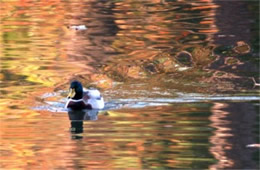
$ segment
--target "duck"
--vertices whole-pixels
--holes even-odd
[[[65,108],[70,109],[76,110],[89,109],[103,109],[104,107],[104,100],[99,90],[93,88],[91,89],[83,89],[81,82],[77,81],[72,81],[70,85],[69,92],[67,99],[68,99],[66,103]]]

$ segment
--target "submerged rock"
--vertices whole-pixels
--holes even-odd
[[[158,69],[154,63],[150,62],[149,63],[145,63],[143,66],[144,70],[151,74],[154,74],[159,72]]]
[[[111,77],[116,80],[119,81],[125,80],[129,78],[137,79],[141,79],[146,77],[146,73],[145,72],[141,66],[135,63],[130,63],[132,64],[127,63],[115,64],[113,63],[103,68],[103,72],[104,70],[108,76]]]
[[[186,51],[181,51],[183,52],[179,52],[175,57],[177,60],[177,61],[186,66],[189,66],[189,68],[192,64],[192,54]]]
[[[198,47],[194,48],[191,54],[192,54],[194,66],[195,65],[199,67],[205,67],[209,65],[212,61],[211,54],[212,56],[212,50],[209,48],[201,47]]]
[[[250,52],[251,48],[250,47],[246,42],[242,41],[238,41],[237,44],[238,45],[233,48],[233,51],[239,54],[246,54]]]
[[[232,57],[228,57],[226,58],[225,59],[225,64],[227,65],[231,65],[238,64],[241,62],[236,58]]]
[[[157,69],[158,67],[159,72],[166,73],[173,72],[177,70],[177,67],[179,67],[178,63],[167,53],[163,53],[158,55],[153,58],[153,62],[155,65]]]

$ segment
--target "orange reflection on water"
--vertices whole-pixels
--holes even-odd
[[[230,123],[229,121],[225,120],[223,120],[229,113],[225,111],[221,110],[227,106],[227,104],[221,103],[215,103],[213,107],[212,108],[212,114],[209,118],[212,122],[211,126],[215,128],[216,128],[214,134],[210,139],[210,141],[213,145],[210,149],[211,152],[215,157],[218,161],[218,163],[210,166],[210,169],[216,169],[229,168],[233,166],[234,164],[233,160],[229,158],[226,154],[226,150],[228,150],[232,148],[232,144],[227,141],[227,138],[233,135],[229,132],[231,129],[227,127]]]
[[[124,109],[101,114],[98,122],[84,122],[84,133],[77,135],[70,134],[67,114],[33,110],[32,106],[46,104],[41,95],[53,92],[55,87],[60,88],[65,93],[71,79],[80,78],[84,80],[84,85],[89,85],[91,80],[99,87],[106,89],[115,88],[108,93],[110,99],[127,98],[147,98],[151,96],[156,99],[167,93],[167,97],[174,98],[176,92],[189,89],[194,93],[191,80],[174,85],[176,78],[170,76],[176,73],[183,77],[184,72],[170,71],[175,64],[173,60],[176,53],[191,47],[209,46],[212,39],[212,35],[219,31],[215,26],[215,10],[217,6],[210,0],[201,0],[193,2],[179,1],[175,2],[159,0],[147,1],[132,0],[120,1],[54,1],[9,1],[1,2],[0,44],[1,58],[1,97],[0,101],[1,131],[1,167],[8,169],[79,169],[83,168],[104,169],[118,169],[126,167],[130,169],[171,168],[207,168],[214,160],[208,150],[208,139],[212,131],[208,126],[209,104],[181,104],[134,109]],[[226,105],[217,104],[213,107],[212,126],[217,129],[210,141],[215,145],[210,149],[216,159],[220,160],[218,164],[211,167],[230,167],[234,164],[224,151],[234,148],[225,138],[234,136],[230,133],[229,121],[221,120],[229,114],[221,109]],[[65,26],[82,24],[88,27],[87,31],[70,30]],[[138,80],[139,86],[128,85],[124,80],[129,78]],[[65,97],[57,91],[58,96],[54,96],[51,101],[58,101]],[[150,74],[144,71],[144,62],[148,63]],[[119,87],[114,85],[119,79],[123,85]],[[121,74],[114,81],[113,73]],[[194,69],[189,74],[193,81]],[[169,84],[162,84],[164,77]],[[154,90],[155,85],[160,87],[158,91]],[[164,70],[157,75],[158,68]]]
[[[247,145],[255,142],[256,137],[253,126],[252,122],[255,122],[258,112],[251,103],[214,103],[214,106],[211,108],[212,114],[209,118],[212,122],[210,126],[215,127],[214,135],[210,137],[210,143],[213,145],[210,147],[210,151],[218,161],[218,162],[210,166],[210,169],[241,169],[245,168],[252,169],[256,169],[257,165],[252,158],[253,153],[257,150],[253,149],[246,148]]]

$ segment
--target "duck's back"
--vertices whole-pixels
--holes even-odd
[[[86,92],[89,97],[89,100],[88,98],[87,103],[91,105],[93,109],[103,109],[104,107],[104,100],[99,91],[95,89],[89,89],[91,90],[86,90]]]

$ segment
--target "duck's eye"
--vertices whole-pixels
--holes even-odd
[[[68,94],[67,98],[73,98],[75,95],[76,94],[75,89],[70,88],[69,90],[69,94]]]

